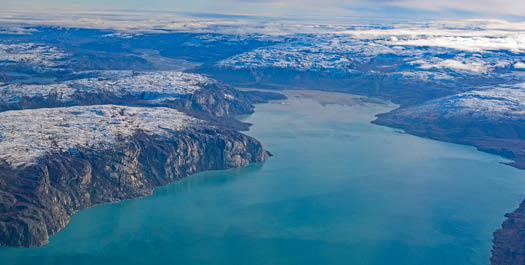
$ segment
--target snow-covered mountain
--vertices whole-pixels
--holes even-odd
[[[121,97],[128,96],[137,96],[153,98],[166,97],[178,97],[182,95],[191,94],[214,81],[202,75],[172,71],[139,72],[129,71],[92,71],[88,72],[75,73],[78,75],[90,75],[94,77],[77,79],[58,83],[44,84],[24,84],[16,83],[3,86],[0,87],[0,100],[9,103],[14,103],[24,99],[38,98],[45,99],[52,95],[58,100],[64,102],[72,100],[72,95],[85,93],[99,94],[110,93],[113,95]]]
[[[408,116],[437,116],[445,118],[453,118],[468,117],[469,119],[490,120],[501,120],[505,119],[512,120],[525,120],[525,88],[524,84],[513,86],[506,86],[466,92],[451,96],[429,101],[417,106],[407,108],[402,112]]]
[[[423,33],[418,31],[400,30],[370,30],[368,31],[352,31],[336,34],[318,34],[294,35],[282,43],[263,47],[233,56],[217,63],[218,67],[228,69],[276,69],[304,71],[345,73],[349,76],[360,73],[370,73],[409,76],[426,80],[431,79],[443,79],[453,81],[457,75],[467,76],[502,77],[511,80],[523,80],[523,69],[525,58],[525,32],[520,32],[513,36],[497,37],[477,35],[473,37],[449,35],[444,36],[414,35]],[[464,31],[465,36],[473,32]]]

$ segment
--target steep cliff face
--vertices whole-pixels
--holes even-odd
[[[135,198],[151,194],[154,188],[201,171],[225,169],[244,166],[250,163],[264,161],[269,155],[257,140],[235,131],[210,127],[200,127],[176,131],[168,137],[153,136],[139,131],[132,136],[121,140],[117,145],[105,150],[79,149],[74,152],[51,153],[41,158],[36,164],[21,168],[11,168],[8,164],[0,162],[0,245],[32,247],[42,245],[48,242],[48,237],[66,226],[71,215],[79,210],[99,204]]]
[[[494,234],[491,262],[492,265],[521,265],[525,264],[525,201],[523,201],[517,210],[506,215],[507,219],[503,224],[501,229],[497,230]]]

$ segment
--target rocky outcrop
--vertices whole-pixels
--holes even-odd
[[[185,95],[176,100],[163,102],[163,106],[171,107],[200,119],[206,120],[214,124],[237,130],[248,130],[250,124],[244,123],[236,119],[236,116],[253,113],[254,108],[253,104],[260,103],[264,103],[270,100],[281,100],[286,98],[283,94],[266,92],[252,91],[240,91],[219,83],[210,85],[192,94]]]
[[[507,219],[503,224],[501,229],[497,230],[494,234],[491,262],[492,265],[521,265],[525,264],[525,201],[523,201],[517,210],[512,213],[506,214]]]
[[[110,149],[100,150],[85,148],[73,152],[55,153],[44,156],[36,164],[21,168],[12,168],[0,162],[0,245],[32,247],[47,244],[49,236],[65,227],[71,215],[79,210],[100,204],[135,198],[151,194],[155,187],[165,185],[191,174],[207,170],[217,170],[245,166],[250,163],[264,161],[269,155],[257,140],[235,131],[213,127],[197,127],[174,132],[168,137],[153,136],[139,131],[132,136],[124,139]]]

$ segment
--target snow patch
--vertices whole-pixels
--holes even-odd
[[[48,108],[32,110],[9,111],[0,113],[0,159],[5,161],[13,168],[21,167],[36,163],[40,157],[50,153],[63,152],[68,152],[77,148],[105,149],[130,136],[140,130],[150,135],[161,136],[169,136],[171,132],[181,130],[202,122],[176,110],[168,108],[149,108],[106,105],[98,106],[81,106],[62,108]]]
[[[168,71],[152,72],[113,71],[98,71],[94,72],[85,72],[98,76],[96,77],[74,80],[56,84],[37,85],[17,84],[12,84],[0,87],[0,99],[6,102],[11,103],[19,101],[23,98],[47,98],[52,95],[62,102],[69,101],[75,93],[112,93],[118,96],[132,95],[133,96],[149,96],[154,98],[163,97],[175,97],[187,94],[191,94],[214,81],[204,76],[196,74]]]
[[[62,60],[66,58],[68,54],[59,49],[55,47],[42,44],[29,43],[9,44],[4,44],[0,43],[0,62],[7,63],[13,62],[30,64],[39,67],[48,67],[60,65]]]
[[[525,120],[525,84],[518,85],[500,87],[489,89],[472,91],[430,101],[418,106],[404,110],[402,114],[409,117],[416,116],[429,116],[456,117],[461,116],[470,119],[478,118],[492,120]]]

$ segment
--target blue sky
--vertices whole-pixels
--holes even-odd
[[[0,0],[7,9],[52,9],[97,10],[116,10],[123,9],[172,11],[176,12],[219,13],[301,18],[308,17],[348,17],[352,16],[373,17],[415,18],[440,18],[468,16],[473,17],[525,18],[525,0],[519,0],[388,0],[263,0],[149,0],[145,1],[133,0]]]

